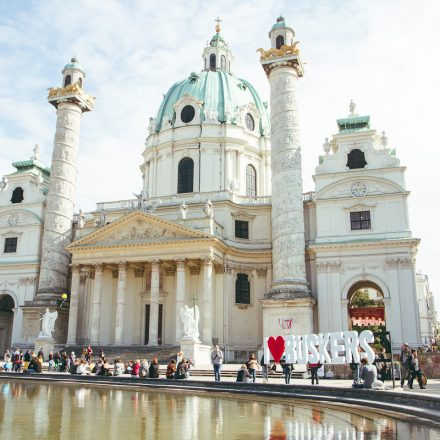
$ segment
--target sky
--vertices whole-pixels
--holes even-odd
[[[440,181],[438,136],[440,91],[439,80],[440,2],[436,0],[413,1],[407,0],[281,0],[165,1],[161,2],[128,0],[16,1],[0,0],[0,177],[13,171],[11,162],[30,158],[34,144],[40,144],[42,161],[49,166],[55,127],[55,110],[46,100],[47,88],[60,85],[62,68],[73,55],[77,56],[86,72],[85,90],[97,98],[94,111],[84,115],[81,127],[77,203],[76,210],[94,210],[96,202],[132,198],[141,188],[141,164],[149,117],[156,115],[164,93],[175,83],[202,69],[202,50],[214,33],[215,18],[220,15],[223,35],[235,55],[234,74],[253,83],[264,102],[269,100],[268,81],[260,65],[256,48],[269,48],[268,32],[278,15],[282,14],[297,34],[306,71],[299,85],[304,191],[313,190],[313,175],[325,138],[336,133],[336,119],[347,115],[350,98],[356,102],[358,113],[370,115],[372,128],[387,132],[389,148],[395,148],[402,165],[408,166],[406,181],[410,193],[409,205],[412,234],[422,239],[417,258],[417,269],[428,275],[440,311],[440,229],[437,224],[440,211],[438,189]]]

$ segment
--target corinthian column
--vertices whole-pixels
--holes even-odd
[[[92,345],[96,345],[100,343],[100,327],[101,307],[102,285],[103,269],[102,265],[95,265],[95,271],[94,284],[92,296],[91,321],[91,327],[90,342]]]
[[[119,265],[118,276],[117,294],[116,305],[116,312],[114,342],[115,345],[122,345],[123,339],[124,315],[125,310],[126,292],[126,263],[122,261]]]
[[[213,269],[213,263],[212,259],[208,258],[203,261],[203,340],[204,344],[211,345],[212,343],[212,312],[213,290],[213,279],[212,275]]]
[[[176,261],[176,306],[175,313],[176,325],[175,342],[178,344],[183,335],[183,326],[180,317],[180,309],[184,306],[185,296],[185,274],[186,276],[185,267],[185,259],[180,259]]]
[[[150,302],[149,336],[148,346],[158,346],[158,334],[159,312],[159,304],[160,282],[160,266],[158,261],[152,261],[151,279]]]
[[[78,306],[80,283],[80,269],[79,265],[74,265],[72,268],[72,280],[71,285],[70,304],[69,315],[68,328],[67,345],[76,345],[77,320],[78,312]]]

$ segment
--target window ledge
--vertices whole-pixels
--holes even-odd
[[[235,306],[240,309],[246,309],[251,307],[251,304],[247,304],[235,303]]]

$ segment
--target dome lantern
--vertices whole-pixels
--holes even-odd
[[[234,60],[234,58],[226,42],[220,33],[221,29],[220,24],[222,20],[218,18],[216,20],[215,32],[216,31],[209,44],[204,50],[202,56],[204,60],[204,70],[217,71],[225,71],[231,74],[231,65]]]

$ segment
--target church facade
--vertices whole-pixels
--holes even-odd
[[[232,73],[234,57],[219,28],[203,52],[203,69],[174,84],[165,95],[155,118],[151,118],[140,168],[144,186],[135,199],[97,203],[96,211],[74,213],[79,129],[83,114],[93,110],[93,98],[84,92],[84,70],[75,58],[63,68],[63,86],[50,90],[48,100],[57,110],[57,123],[51,169],[40,163],[37,146],[31,159],[13,164],[17,171],[4,177],[0,186],[0,348],[15,344],[31,344],[38,335],[41,312],[48,307],[59,312],[54,337],[57,343],[104,345],[179,345],[183,330],[179,310],[185,305],[198,305],[201,317],[199,325],[202,343],[222,345],[229,361],[240,360],[260,346],[264,336],[290,332],[300,334],[346,330],[353,327],[352,298],[361,289],[382,305],[375,310],[391,335],[395,349],[404,341],[417,346],[423,343],[415,271],[415,258],[420,240],[413,238],[409,226],[405,170],[385,137],[370,127],[370,117],[358,115],[352,102],[349,116],[337,120],[338,132],[325,142],[314,176],[315,191],[303,194],[301,175],[301,150],[298,137],[296,87],[304,72],[294,32],[281,16],[270,30],[271,50],[260,49],[260,61],[267,75],[271,91],[270,113],[252,85]],[[69,301],[62,303],[62,293],[69,293]]]

